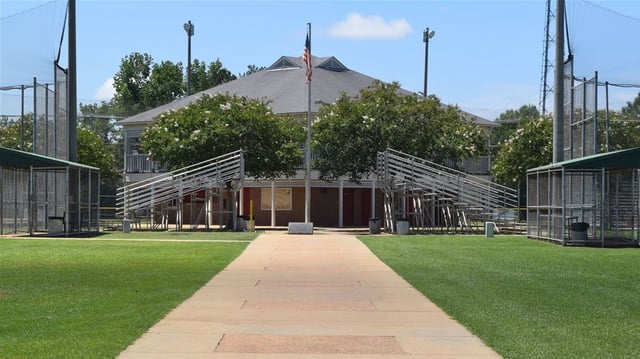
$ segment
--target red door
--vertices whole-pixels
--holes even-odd
[[[249,217],[250,213],[250,209],[251,193],[251,188],[247,187],[242,188],[243,194],[243,202],[239,205],[242,206],[244,215]],[[255,212],[255,207],[254,210]]]
[[[371,216],[371,188],[362,188],[361,191],[361,210],[360,212],[361,216],[360,221],[357,225],[364,226],[368,226],[368,221]]]
[[[343,188],[343,226],[354,226],[354,219],[353,212],[354,206],[353,199],[354,197],[352,188]]]

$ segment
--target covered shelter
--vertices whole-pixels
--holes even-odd
[[[564,245],[592,245],[605,247],[614,246],[638,246],[640,237],[640,147],[587,156],[534,168],[527,171],[527,233],[529,238],[542,239],[558,242]]]
[[[93,167],[24,151],[0,147],[0,235],[27,233],[31,235],[42,232],[57,235],[67,235],[94,232],[99,230],[100,169]]]

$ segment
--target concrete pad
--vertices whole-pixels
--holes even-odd
[[[269,232],[261,235],[231,264],[149,330],[121,354],[120,358],[256,358],[306,358],[339,359],[378,358],[500,358],[497,354],[441,310],[371,253],[367,247],[352,235],[318,232],[313,235],[291,235],[284,232]]]
[[[378,358],[391,359],[407,359],[407,354],[379,354],[375,355],[369,354],[329,354],[325,353],[319,354],[306,353],[302,354],[298,353],[261,353],[258,358],[265,359],[374,359]],[[183,359],[187,358],[192,359],[257,359],[256,353],[225,353],[217,352],[208,354],[199,354],[197,353],[186,356],[173,353],[161,353],[157,354],[145,353],[139,353],[123,355],[120,358],[131,359]],[[454,359],[450,356],[446,357],[427,357],[430,359]],[[472,357],[460,357],[456,356],[455,359],[475,359]],[[424,357],[417,356],[412,358],[420,359]]]
[[[308,281],[300,280],[259,280],[256,285],[256,287],[276,287],[280,288],[285,287],[349,287],[361,287],[359,281],[316,281],[306,280]]]
[[[263,268],[267,271],[287,272],[292,271],[311,272],[315,271],[330,272],[334,273],[339,272],[341,273],[346,272],[350,272],[354,270],[354,267],[346,263],[330,265],[331,264],[322,263],[314,265],[312,264],[306,264],[302,265],[298,264],[288,264],[274,263]],[[376,272],[381,270],[378,266],[360,266],[357,270],[365,272]]]
[[[217,311],[212,310],[206,307],[198,306],[191,309],[178,307],[166,317],[176,319],[209,321],[222,326],[229,324],[244,323],[274,323],[279,322],[283,324],[300,322],[307,323],[341,325],[354,325],[364,322],[379,329],[386,326],[425,327],[449,327],[459,325],[445,314],[440,312],[386,312],[374,311],[370,312],[354,311],[311,311],[289,310],[250,310],[246,309]]]
[[[215,352],[252,353],[305,353],[350,354],[398,354],[403,352],[393,337],[355,336],[295,336],[261,335],[232,335],[224,335]]]
[[[289,300],[273,300],[269,301],[259,300],[246,301],[242,308],[242,309],[249,310],[290,310],[313,311],[373,311],[377,309],[371,301],[358,301],[354,302],[340,301],[311,301]]]
[[[319,274],[292,272],[279,272],[259,270],[238,270],[228,271],[221,272],[204,286],[206,287],[213,286],[218,287],[226,285],[233,286],[242,286],[241,284],[247,283],[247,286],[254,286],[248,284],[257,282],[261,280],[266,281],[287,281],[306,280],[317,277]],[[329,272],[322,273],[322,279],[329,281],[343,281],[347,278],[360,282],[363,287],[407,287],[412,288],[409,283],[405,281],[394,272],[390,271],[361,271],[356,274]]]
[[[131,348],[130,352],[153,353],[161,352],[168,353],[212,353],[224,335],[222,334],[170,334],[147,333],[137,340]]]
[[[227,334],[263,333],[273,335],[349,335],[372,336],[393,336],[397,338],[406,337],[466,337],[471,335],[464,327],[458,326],[408,326],[400,324],[381,326],[374,326],[364,321],[360,323],[320,322],[312,324],[288,320],[274,321],[221,321],[213,322],[206,320],[185,320],[166,319],[153,326],[153,333],[162,335],[169,334],[199,334],[203,333],[216,334],[222,331]]]
[[[409,353],[413,355],[446,355],[454,351],[459,354],[487,358],[501,358],[487,347],[478,339],[472,336],[457,337],[447,336],[425,338],[423,337],[407,337],[399,338],[400,345]]]

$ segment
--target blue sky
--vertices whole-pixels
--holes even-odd
[[[109,84],[123,57],[132,52],[149,53],[157,63],[164,60],[187,63],[187,37],[182,25],[190,19],[195,26],[195,34],[192,40],[192,57],[209,62],[219,59],[234,75],[246,71],[248,65],[267,66],[283,55],[298,56],[302,53],[307,22],[312,22],[312,53],[316,56],[335,56],[349,68],[388,82],[397,81],[407,90],[418,92],[423,89],[425,50],[421,35],[427,26],[436,33],[429,43],[428,93],[437,95],[444,103],[456,105],[467,111],[492,120],[504,111],[539,102],[545,13],[545,1],[230,1],[77,0],[78,97],[80,103],[89,103],[107,99],[114,93]],[[65,2],[0,0],[0,17],[2,21],[2,86],[29,83],[37,71],[46,72],[38,78],[49,77],[49,67],[43,59],[56,53],[59,39],[58,25],[63,19]],[[640,0],[590,2],[568,1],[571,32],[575,31],[576,55],[586,59],[594,46],[619,41],[631,55],[615,53],[595,65],[610,79],[599,77],[602,81],[640,83],[640,47],[632,45],[640,33]],[[22,17],[17,14],[43,4],[50,18],[52,30],[37,30],[38,26],[8,26],[10,22]],[[614,91],[613,107],[632,100],[640,89]],[[14,53],[29,54],[34,42],[45,37],[35,56],[13,56]],[[586,30],[594,27],[613,29],[611,33],[587,35]],[[631,27],[615,30],[621,18],[628,21]],[[1,112],[13,111],[13,107],[3,100]],[[600,16],[596,9],[601,7],[611,16]],[[590,71],[580,76],[591,76]]]

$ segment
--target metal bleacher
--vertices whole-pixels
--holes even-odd
[[[176,217],[175,222],[177,229],[182,229],[184,198],[191,198],[191,204],[198,198],[203,202],[198,218],[203,220],[206,227],[209,227],[207,212],[211,211],[208,205],[211,196],[222,195],[225,187],[230,185],[235,192],[242,187],[244,176],[244,159],[242,149],[201,162],[176,170],[158,175],[145,180],[130,184],[118,189],[117,196],[117,215],[129,220],[137,220],[139,212],[148,214],[151,228],[166,228],[169,222],[168,217],[169,213],[175,213]],[[196,194],[205,193],[204,200]]]
[[[385,195],[385,210],[384,227],[391,232],[395,232],[398,218],[409,220],[412,229],[419,232],[436,230],[450,232],[467,232],[482,231],[486,221],[494,222],[498,228],[516,227],[518,212],[518,192],[514,189],[497,184],[485,179],[467,174],[457,170],[389,148],[384,152],[379,152],[377,159],[377,176]]]

